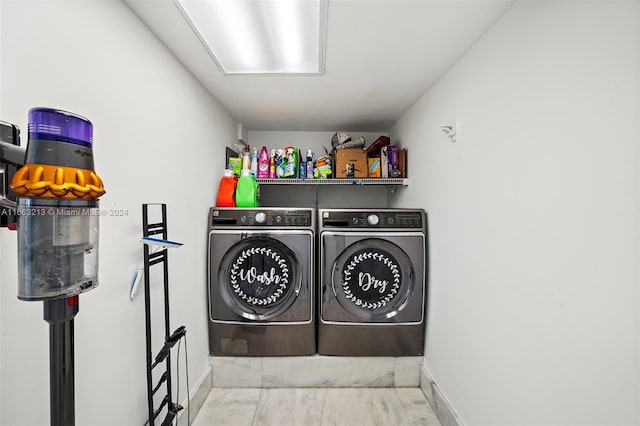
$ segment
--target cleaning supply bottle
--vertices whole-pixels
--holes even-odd
[[[251,174],[255,177],[257,177],[258,171],[258,157],[257,150],[254,146],[253,153],[253,155],[251,161],[250,168]]]
[[[313,159],[313,154],[311,150],[308,150],[307,155],[306,162],[307,172],[306,170],[307,179],[311,179],[314,177],[313,172],[314,168]]]
[[[216,207],[235,207],[235,195],[237,179],[236,178],[233,169],[226,169],[220,181],[217,197],[216,203]]]
[[[291,146],[285,148],[285,154],[284,156],[285,160],[283,178],[290,178],[294,179],[298,177],[299,168],[298,153],[298,148]]]
[[[238,181],[236,189],[236,207],[255,207],[259,206],[259,187],[255,177],[251,174],[250,170],[243,170],[241,176]]]
[[[268,152],[266,146],[263,146],[260,152],[258,159],[258,169],[257,178],[268,178],[269,176],[270,161]]]
[[[276,171],[275,156],[276,154],[275,149],[272,149],[271,154],[269,161],[269,178],[276,178]]]
[[[251,157],[249,145],[245,145],[245,148],[242,159],[242,170],[250,170]],[[242,172],[241,175],[239,176],[242,176]]]
[[[299,179],[306,179],[307,177],[307,165],[306,160],[302,156],[300,150],[298,149],[299,166],[299,170],[298,175]]]

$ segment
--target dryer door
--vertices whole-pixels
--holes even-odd
[[[268,320],[285,312],[294,302],[301,288],[302,276],[300,265],[300,260],[290,248],[277,239],[267,236],[251,236],[239,240],[228,249],[220,261],[218,269],[218,291],[228,308],[241,317],[252,320]]]
[[[416,324],[422,322],[424,310],[424,265],[424,239],[423,235],[407,234],[365,234],[324,232],[322,238],[322,265],[321,276],[322,296],[321,300],[322,318],[323,322],[356,323],[409,323]]]
[[[346,248],[334,262],[332,273],[332,283],[333,291],[342,307],[353,315],[363,319],[378,320],[395,316],[404,308],[415,285],[415,271],[407,254],[399,246],[381,239],[371,238],[357,242]]]

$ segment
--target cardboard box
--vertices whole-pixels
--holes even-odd
[[[405,178],[407,178],[407,171],[406,160],[407,150],[406,148],[402,148],[399,153],[399,168],[401,173],[400,177]]]
[[[397,178],[401,177],[401,172],[399,168],[399,151],[398,146],[392,145],[387,147],[388,169],[388,178]]]
[[[389,176],[389,164],[387,150],[387,146],[385,146],[381,148],[381,173],[380,177],[384,178],[388,178]]]
[[[229,157],[228,160],[228,164],[227,168],[233,170],[236,176],[240,177],[241,173],[242,162],[242,158],[238,157]]]
[[[380,163],[380,159],[379,157],[375,157],[373,158],[368,158],[368,177],[371,178],[379,178],[381,173]]]
[[[366,150],[364,149],[340,149],[333,152],[333,161],[334,165],[333,170],[333,174],[335,178],[367,178],[368,174],[368,166]]]

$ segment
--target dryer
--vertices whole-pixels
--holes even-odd
[[[319,302],[318,353],[328,355],[361,356],[411,356],[422,355],[424,351],[428,261],[427,244],[427,217],[423,209],[319,209]]]
[[[315,292],[315,272],[314,263],[316,210],[307,208],[212,208],[209,215],[208,260],[209,345],[211,355],[256,356],[304,355],[316,353]]]

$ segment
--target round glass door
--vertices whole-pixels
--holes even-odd
[[[236,314],[248,319],[257,320],[268,320],[284,312],[291,306],[300,290],[301,282],[301,273],[298,260],[294,252],[282,242],[270,237],[261,236],[246,238],[236,243],[226,252],[221,261],[218,273],[220,289],[224,301]]]
[[[331,278],[333,292],[341,306],[348,312],[360,319],[373,320],[382,320],[390,318],[398,314],[406,305],[415,285],[415,272],[409,257],[400,247],[388,241],[374,238],[369,238],[357,242],[347,247],[337,258],[333,265]]]

